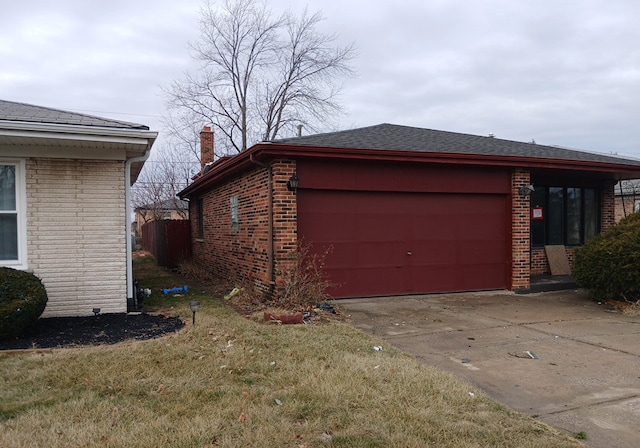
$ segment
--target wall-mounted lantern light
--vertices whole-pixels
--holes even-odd
[[[532,185],[524,186],[520,187],[518,191],[519,191],[520,195],[524,196],[526,197],[531,195],[535,190],[533,185],[531,184]]]
[[[195,325],[195,321],[196,311],[199,309],[200,303],[199,301],[191,301],[189,304],[190,308],[192,312],[192,324]]]
[[[299,183],[299,179],[295,173],[288,179],[287,184],[287,189],[290,191],[294,192],[297,190]]]

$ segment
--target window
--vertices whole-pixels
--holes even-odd
[[[581,244],[583,239],[582,236],[582,205],[581,188],[566,188],[566,204],[567,209],[566,218],[566,241],[568,245],[577,245]]]
[[[18,268],[26,268],[26,244],[25,213],[25,195],[24,162],[10,162],[0,161],[0,265]]]
[[[564,217],[565,213],[564,204],[564,188],[549,187],[547,196],[548,200],[547,209],[546,244],[557,245],[564,244]]]
[[[545,245],[580,245],[597,234],[600,227],[600,218],[599,195],[597,190],[573,187],[537,187],[531,196],[531,207],[543,210],[542,219],[531,219],[531,245],[539,247]]]
[[[239,212],[238,197],[233,195],[230,199],[231,221],[231,225],[232,231],[239,231]]]
[[[599,196],[597,190],[593,189],[584,189],[584,237],[585,241],[590,239],[597,235],[599,231],[600,219]]]

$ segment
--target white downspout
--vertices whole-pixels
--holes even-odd
[[[145,151],[144,155],[138,157],[127,159],[125,163],[125,187],[126,235],[126,266],[127,272],[126,276],[127,284],[127,308],[130,299],[134,298],[133,289],[132,255],[131,227],[132,223],[131,214],[131,187],[130,183],[131,165],[135,162],[143,162],[147,160],[150,154],[150,148]]]

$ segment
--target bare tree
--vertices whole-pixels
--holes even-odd
[[[298,18],[290,12],[274,17],[266,5],[255,0],[225,0],[223,4],[217,6],[208,1],[202,9],[201,36],[199,41],[191,45],[194,58],[200,62],[200,70],[195,73],[187,73],[183,79],[174,81],[166,91],[169,111],[175,123],[181,120],[175,116],[186,114],[200,119],[199,125],[212,124],[218,135],[225,136],[215,142],[227,153],[244,151],[253,141],[274,139],[287,130],[293,133],[299,123],[312,130],[331,121],[341,110],[336,96],[339,91],[338,79],[354,74],[349,64],[355,54],[352,46],[339,47],[335,45],[337,36],[320,33],[316,28],[323,18],[320,13],[309,14],[306,10]]]
[[[144,167],[132,189],[132,202],[135,210],[140,211],[145,222],[164,219],[164,215],[167,210],[175,210],[181,218],[186,219],[189,211],[183,208],[177,193],[186,187],[199,166],[193,162],[191,154],[178,152],[165,146],[155,153],[152,159],[146,162]]]
[[[200,165],[200,133],[203,127],[203,121],[202,117],[189,110],[183,109],[179,112],[181,113],[164,116],[162,121],[167,131],[168,143],[178,155],[179,160],[187,159],[192,162],[195,166]]]
[[[638,211],[637,205],[638,199],[640,196],[640,180],[636,179],[629,180],[624,180],[619,182],[620,199],[623,211],[622,215],[625,217],[633,213]]]

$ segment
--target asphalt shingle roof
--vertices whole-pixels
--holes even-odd
[[[108,128],[150,130],[147,126],[139,124],[71,112],[50,108],[22,103],[0,100],[0,121],[16,121],[23,122],[68,125],[90,126]]]
[[[521,157],[607,163],[627,164],[640,166],[640,160],[631,159],[608,155],[570,149],[500,139],[493,137],[473,135],[390,124],[380,124],[378,125],[350,130],[276,140],[272,143],[288,145],[339,148],[408,151],[479,155]]]

